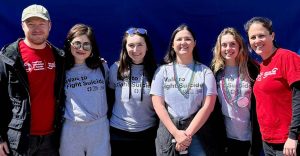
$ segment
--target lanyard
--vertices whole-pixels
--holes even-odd
[[[144,68],[143,71],[141,79],[141,92],[140,90],[141,94],[140,97],[140,101],[143,101],[143,97],[144,83]],[[130,65],[130,69],[129,74],[130,72],[129,81],[129,99],[131,99],[132,95],[131,90],[132,80],[131,82],[132,78],[132,68]]]
[[[193,65],[192,74],[190,79],[188,83],[188,85],[186,91],[183,91],[179,85],[179,82],[177,72],[175,61],[173,63],[174,79],[177,86],[177,88],[182,95],[186,98],[188,98],[188,94],[190,89],[191,89],[191,85],[194,79],[195,73],[195,65],[196,67],[195,63],[196,64],[193,60]]]

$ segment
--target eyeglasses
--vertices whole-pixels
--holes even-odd
[[[82,43],[79,41],[74,41],[76,42],[71,42],[72,47],[78,50],[82,47],[83,50],[87,51],[91,51],[92,49],[91,43],[87,42]]]
[[[147,30],[142,28],[130,28],[125,32],[131,36],[138,33],[141,34],[143,34],[147,35]]]

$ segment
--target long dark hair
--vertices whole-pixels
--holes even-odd
[[[196,36],[194,32],[192,31],[190,27],[189,27],[185,24],[181,24],[180,26],[176,28],[173,32],[169,43],[168,50],[164,58],[164,60],[163,64],[167,64],[172,62],[176,60],[176,53],[173,48],[174,39],[176,35],[179,31],[186,30],[190,32],[195,42],[196,40]],[[198,55],[197,44],[193,49],[193,59],[196,61],[200,62],[200,60]]]
[[[103,62],[103,60],[101,60],[99,51],[95,37],[93,30],[91,27],[84,24],[76,24],[70,29],[65,40],[64,45],[64,49],[66,53],[66,69],[68,70],[72,68],[74,66],[75,62],[74,57],[71,53],[71,43],[74,38],[79,36],[86,35],[90,41],[92,47],[91,56],[86,59],[86,64],[89,68],[94,69],[100,67],[101,70],[104,71],[104,68],[102,64]]]
[[[144,72],[150,84],[151,84],[152,79],[155,71],[157,67],[156,63],[154,58],[152,45],[148,36],[147,33],[141,33],[137,31],[133,33],[133,34],[137,35],[143,38],[144,38],[147,48],[147,50],[143,60],[144,70]],[[123,37],[122,42],[122,47],[119,60],[119,65],[118,72],[117,76],[119,80],[125,80],[123,79],[129,76],[130,69],[133,62],[132,61],[128,54],[126,47],[127,41],[127,39],[129,35],[126,31]]]

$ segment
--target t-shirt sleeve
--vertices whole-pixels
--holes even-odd
[[[118,65],[115,63],[110,67],[109,72],[109,78],[108,87],[112,89],[115,89],[115,84],[117,79],[117,75]]]
[[[109,68],[106,62],[104,63],[103,64],[105,75],[105,79],[106,83],[108,83],[109,73]]]
[[[207,67],[205,67],[204,70],[204,87],[203,85],[204,92],[204,96],[213,95],[217,95],[216,82],[215,78],[212,71]]]
[[[164,96],[164,91],[163,87],[164,83],[163,78],[164,70],[162,69],[166,69],[162,66],[160,67],[156,70],[156,71],[151,84],[151,88],[150,93],[151,95]]]
[[[284,75],[285,75],[289,85],[290,86],[295,82],[300,80],[300,56],[293,52],[290,52],[283,61],[284,63],[283,65],[285,70],[283,71],[285,71]]]

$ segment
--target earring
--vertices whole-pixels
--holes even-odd
[[[93,57],[93,53],[90,53],[92,54],[88,57]]]

